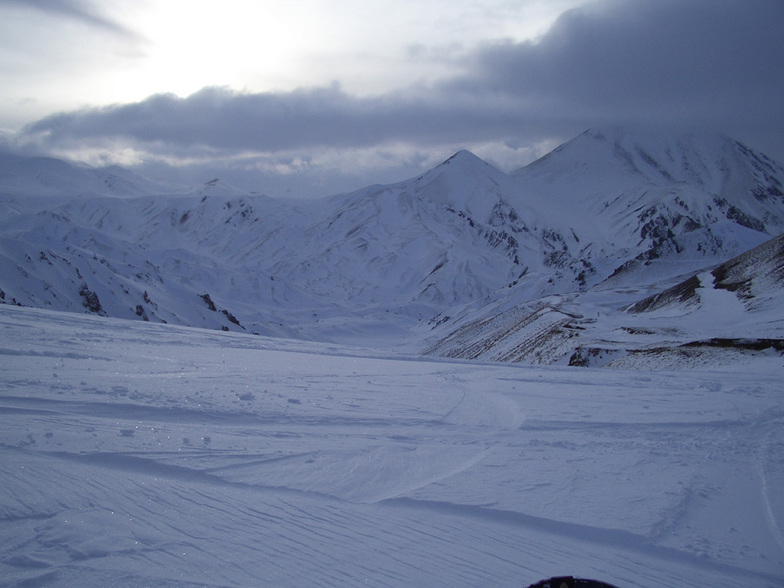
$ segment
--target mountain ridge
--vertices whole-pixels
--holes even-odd
[[[779,194],[784,177],[781,166],[724,136],[649,139],[644,133],[590,130],[526,167],[507,175],[464,149],[422,175],[393,184],[373,186],[311,202],[286,201],[240,191],[216,181],[162,195],[74,197],[67,181],[61,198],[29,213],[17,205],[25,194],[8,194],[19,181],[7,182],[0,211],[0,295],[8,302],[73,311],[100,309],[111,316],[315,339],[361,341],[369,325],[412,340],[429,340],[473,314],[499,312],[549,297],[600,289],[655,287],[686,273],[724,261],[770,239],[771,232],[784,231],[784,198]]]

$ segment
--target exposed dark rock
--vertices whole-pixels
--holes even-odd
[[[200,296],[208,306],[209,310],[210,310],[216,313],[217,309],[209,294],[205,293]]]
[[[83,304],[88,311],[99,314],[106,315],[102,307],[97,294],[89,289],[86,283],[82,283],[79,292],[83,299]]]
[[[701,283],[697,276],[693,276],[688,279],[670,288],[652,296],[646,298],[628,307],[626,311],[635,313],[652,311],[672,303],[686,303],[690,301],[696,301],[697,297],[696,289],[700,287]]]

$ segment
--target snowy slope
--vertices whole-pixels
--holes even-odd
[[[100,306],[99,314],[271,334],[293,334],[293,330],[281,327],[276,311],[280,305],[298,308],[308,297],[264,271],[254,258],[263,248],[264,232],[280,231],[280,218],[286,218],[295,231],[294,216],[281,209],[281,204],[261,196],[238,197],[213,182],[186,195],[151,196],[121,199],[99,198],[60,202],[54,210],[25,214],[8,213],[1,221],[0,260],[5,278],[1,294],[7,302],[69,310],[86,309],[85,290],[94,293]],[[241,315],[246,322],[239,324],[229,316]],[[272,206],[274,214],[265,214]]]
[[[111,196],[119,198],[155,194],[166,194],[183,190],[183,187],[169,182],[154,180],[139,175],[117,166],[101,168],[80,167],[58,159],[26,156],[0,151],[0,196],[2,200],[0,210],[9,209],[21,211],[39,210],[53,205],[52,201],[65,198],[80,199]]]
[[[598,287],[588,291],[544,298],[500,311],[492,307],[481,309],[456,328],[437,339],[424,352],[429,355],[476,360],[634,368],[692,367],[716,364],[729,365],[747,362],[757,355],[782,355],[784,347],[784,234],[716,267],[693,274],[675,285],[642,298],[645,288],[610,289]]]
[[[784,424],[781,357],[755,357],[746,365],[681,372],[627,372],[445,362],[380,355],[365,350],[6,306],[0,308],[0,585],[78,586],[347,586],[522,586],[560,573],[594,577],[628,588],[780,586],[784,583]]]
[[[552,209],[551,219],[561,219],[566,228],[575,230],[590,247],[587,253],[601,267],[616,260],[635,259],[633,266],[663,257],[708,258],[714,255],[737,255],[771,237],[784,232],[784,171],[781,166],[736,141],[721,135],[701,134],[671,135],[636,129],[615,128],[588,131],[514,174],[529,191],[540,194],[540,200]]]

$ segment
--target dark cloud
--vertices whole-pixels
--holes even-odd
[[[124,36],[136,37],[135,33],[99,12],[91,3],[80,0],[0,0],[0,6],[8,6],[26,9],[33,9],[56,16],[63,17],[78,21],[86,25]]]
[[[715,124],[726,116],[744,118],[753,109],[764,108],[770,116],[779,111],[784,92],[784,36],[780,33],[784,19],[784,3],[766,1],[656,0],[644,1],[605,2],[590,9],[573,10],[562,15],[540,43],[507,44],[484,48],[473,57],[470,74],[451,83],[455,89],[467,91],[471,88],[482,87],[516,97],[556,116],[572,111],[602,118],[624,117],[662,119],[695,117]]]
[[[463,74],[438,83],[374,97],[354,97],[335,86],[282,93],[239,93],[223,88],[206,88],[184,99],[164,93],[140,102],[52,115],[26,127],[22,135],[45,146],[67,148],[94,141],[126,141],[154,154],[212,154],[217,158],[243,152],[275,152],[330,148],[359,149],[394,143],[422,146],[462,143],[538,141],[554,136],[567,137],[588,127],[612,122],[703,126],[730,133],[784,160],[784,37],[779,29],[784,21],[784,2],[769,0],[627,0],[602,2],[565,13],[538,42],[489,44],[465,58]]]
[[[497,136],[511,121],[501,112],[475,104],[472,96],[467,100],[448,98],[436,91],[420,97],[402,94],[365,98],[352,97],[335,86],[282,93],[246,94],[223,88],[206,88],[186,98],[180,98],[170,94],[153,96],[139,103],[78,111],[53,115],[27,126],[25,132],[30,135],[43,134],[48,142],[57,143],[103,137],[132,139],[164,148],[202,147],[220,150],[248,150],[271,151],[329,146],[342,147],[360,147],[395,141],[422,142],[454,140],[467,134],[472,138]]]

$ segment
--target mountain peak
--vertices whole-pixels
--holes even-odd
[[[416,179],[414,183],[415,189],[430,200],[442,203],[456,209],[472,213],[480,218],[486,218],[498,200],[497,193],[500,185],[509,180],[506,174],[467,150],[460,150],[442,163]]]
[[[543,185],[568,177],[571,181],[592,182],[597,193],[606,191],[609,185],[619,186],[623,183],[635,183],[642,180],[651,186],[667,186],[686,183],[699,186],[712,194],[721,194],[730,172],[743,175],[756,174],[764,184],[766,178],[779,175],[781,171],[776,164],[723,134],[690,129],[671,133],[664,129],[655,129],[638,126],[609,125],[589,129],[538,160],[517,171],[512,175],[540,179]]]
[[[479,164],[488,165],[484,160],[477,156],[467,149],[461,149],[455,153],[442,163],[442,165],[475,165]]]
[[[487,162],[470,151],[465,149],[461,149],[437,166],[418,178],[418,180],[431,180],[435,177],[439,177],[443,176],[460,178],[473,177],[490,177],[494,178],[505,175],[505,174]]]

